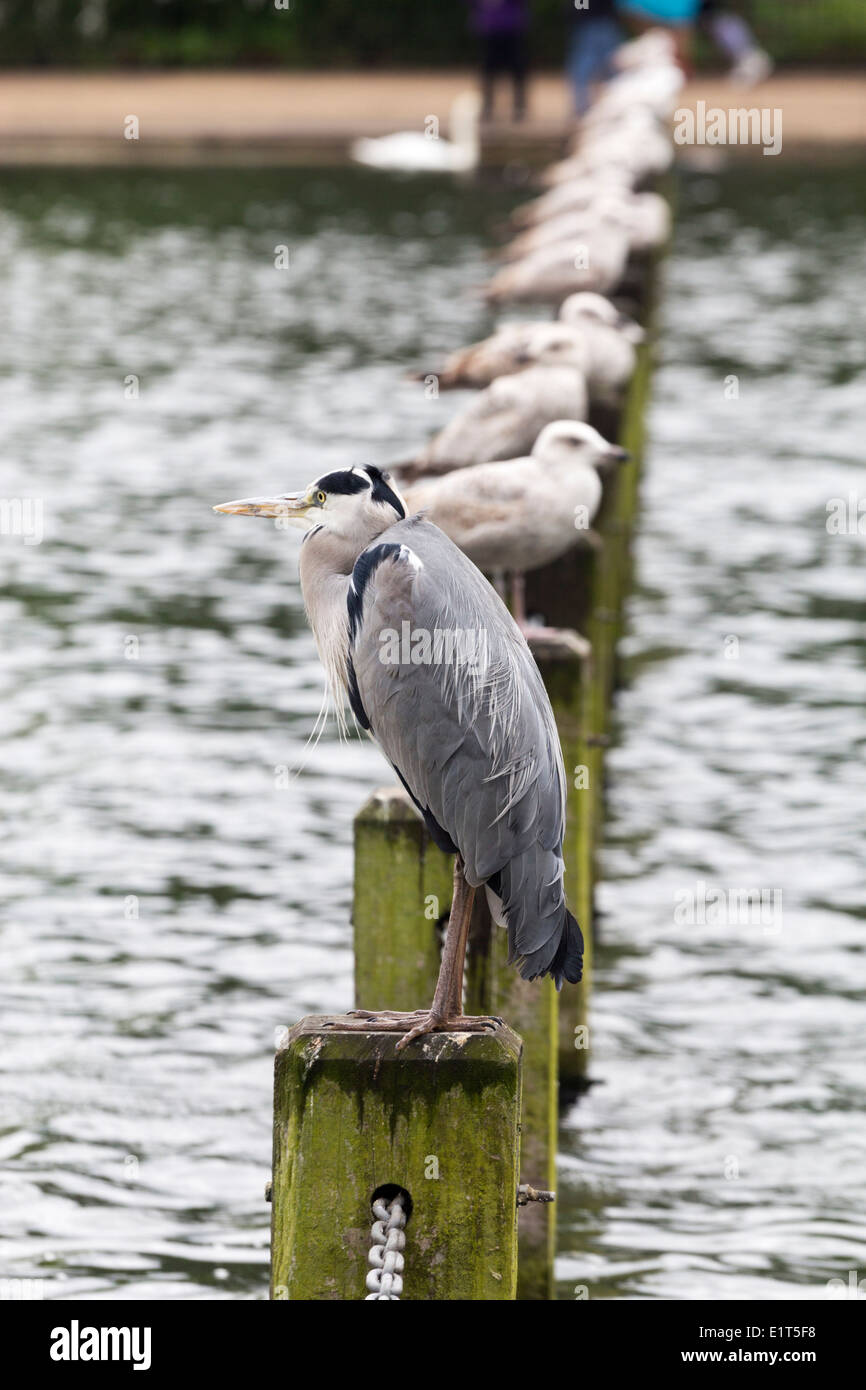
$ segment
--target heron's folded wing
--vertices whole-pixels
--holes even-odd
[[[440,530],[422,518],[412,518],[389,529],[381,543],[366,550],[366,579],[355,578],[355,621],[350,653],[350,680],[367,725],[420,808],[463,854],[468,880],[478,885],[533,844],[559,852],[563,835],[565,782],[558,737],[540,675],[522,637],[501,602],[476,568]]]

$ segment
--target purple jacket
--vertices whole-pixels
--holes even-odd
[[[484,35],[509,32],[520,32],[528,29],[529,19],[529,11],[528,0],[469,0],[472,28],[477,32]]]

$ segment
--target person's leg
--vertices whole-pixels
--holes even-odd
[[[493,116],[494,104],[495,80],[497,68],[496,34],[488,34],[483,37],[482,66],[482,120],[488,120]]]
[[[511,34],[510,54],[510,68],[513,85],[513,115],[516,122],[523,119],[526,112],[526,90],[528,67],[528,47],[526,34],[521,31]]]
[[[592,84],[596,81],[609,77],[612,70],[611,60],[623,37],[615,20],[608,17],[593,17],[587,12],[574,22],[567,67],[574,95],[574,106],[577,116],[583,116],[590,105]]]

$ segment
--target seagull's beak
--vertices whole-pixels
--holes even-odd
[[[630,452],[624,448],[618,445],[611,445],[606,456],[607,460],[620,464],[624,463],[630,460],[631,456]]]
[[[314,504],[306,493],[300,493],[271,497],[255,497],[231,501],[214,506],[213,511],[234,515],[251,515],[277,519],[287,524],[304,525]]]

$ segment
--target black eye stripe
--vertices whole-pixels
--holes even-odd
[[[366,490],[371,484],[361,475],[349,470],[344,470],[331,473],[317,480],[314,488],[330,494],[350,495]]]
[[[405,510],[398,496],[388,484],[389,475],[372,465],[365,465],[363,473],[347,470],[334,472],[317,479],[313,489],[331,495],[353,495],[369,489],[373,500],[390,505],[401,519],[405,518]]]
[[[365,469],[370,477],[372,484],[372,497],[377,501],[389,504],[397,513],[401,519],[405,518],[405,510],[397,494],[392,490],[388,484],[389,475],[372,465],[365,465]]]

